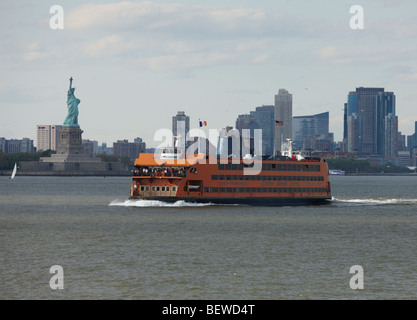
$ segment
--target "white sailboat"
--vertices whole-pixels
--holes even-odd
[[[13,180],[16,174],[17,170],[17,165],[15,162],[14,170],[13,168],[12,174],[9,179]]]

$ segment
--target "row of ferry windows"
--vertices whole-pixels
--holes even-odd
[[[170,191],[170,188],[169,186],[152,186],[152,191]],[[140,189],[140,191],[150,191],[150,186],[141,186]],[[176,187],[174,185],[171,189],[172,191],[176,191]]]
[[[230,193],[270,193],[274,192],[275,193],[287,192],[298,193],[318,193],[327,192],[327,188],[261,188],[249,187],[241,188],[233,187],[235,188],[211,187],[204,187],[204,191],[208,193],[215,193],[219,192],[221,193],[225,192]]]
[[[259,180],[266,181],[324,181],[324,177],[322,176],[275,176],[255,175],[213,175],[211,176],[212,180],[249,180],[253,181],[256,180],[261,181]]]
[[[262,170],[265,171],[301,171],[320,172],[320,165],[304,164],[278,164],[262,163]],[[248,167],[249,166],[244,164],[240,163],[242,164],[218,164],[218,170],[243,170],[244,167]]]

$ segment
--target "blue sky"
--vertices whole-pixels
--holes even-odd
[[[413,0],[360,0],[356,2],[341,0],[286,0],[158,1],[19,1],[1,0],[0,5],[0,136],[8,139],[28,137],[36,141],[36,124],[62,124],[67,113],[66,96],[70,76],[74,77],[75,95],[81,100],[79,123],[84,132],[83,137],[110,144],[116,140],[142,137],[149,147],[161,144],[152,140],[157,129],[171,127],[171,117],[181,110],[191,117],[191,127],[197,127],[199,119],[208,121],[207,129],[221,129],[228,125],[234,126],[237,115],[247,113],[261,105],[274,104],[274,95],[283,87],[293,94],[293,116],[306,115],[330,111],[330,131],[335,132],[335,140],[341,140],[343,132],[343,106],[349,92],[358,87],[382,87],[396,94],[399,129],[403,134],[412,134],[417,116],[417,3]],[[355,4],[364,8],[364,30],[352,30],[348,24],[353,15],[348,10]],[[55,4],[64,8],[64,30],[50,29],[50,8]]]

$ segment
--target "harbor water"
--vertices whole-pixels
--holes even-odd
[[[183,202],[168,204],[156,201],[129,201],[130,177],[29,177],[17,175],[14,181],[0,175],[0,299],[264,299],[417,299],[417,176],[331,176],[333,199],[329,205],[290,207],[261,207],[187,204]],[[63,269],[62,289],[53,289],[50,283],[55,274],[49,269],[57,264]],[[351,281],[356,274],[350,272],[351,266],[360,266],[363,271],[363,288],[352,288]]]

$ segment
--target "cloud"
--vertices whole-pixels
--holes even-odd
[[[23,52],[20,57],[21,57],[21,59],[28,62],[43,59],[48,57],[52,54],[49,52],[45,52],[40,49],[40,45],[36,42],[28,44],[24,49]]]
[[[235,60],[235,56],[231,54],[221,53],[193,53],[186,55],[168,55],[152,57],[145,59],[146,63],[151,70],[160,71],[186,69],[191,69],[197,67],[205,67],[224,63],[229,62]]]
[[[280,15],[275,12],[267,11],[263,8],[225,7],[187,5],[171,3],[135,2],[124,1],[120,3],[96,4],[88,4],[75,8],[66,15],[66,29],[73,31],[113,31],[141,33],[148,32],[168,34],[172,36],[198,39],[211,38],[224,38],[238,35],[248,37],[269,37],[302,35],[307,36],[318,27],[323,28],[310,19],[293,16],[289,17]]]
[[[387,45],[383,45],[376,47],[371,44],[369,46],[365,45],[359,47],[355,46],[338,46],[338,47],[330,45],[322,48],[313,52],[314,55],[323,61],[337,65],[341,65],[361,63],[377,63],[414,60],[417,53],[417,46],[413,45],[400,47],[392,47]]]

